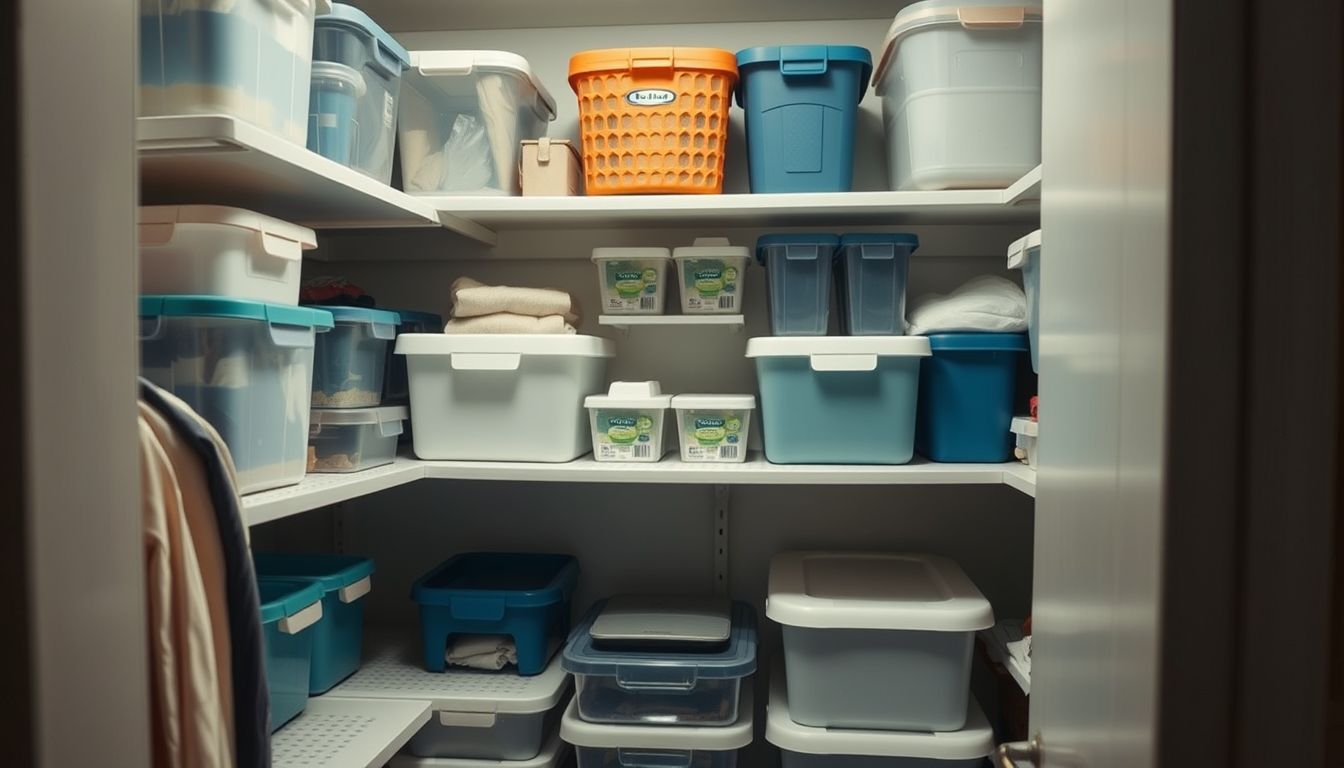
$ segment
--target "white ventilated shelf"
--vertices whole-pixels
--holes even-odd
[[[271,736],[272,764],[275,768],[379,768],[387,763],[430,718],[430,702],[423,700],[340,699],[323,696],[309,699],[304,712]]]
[[[979,636],[991,661],[1002,665],[1018,685],[1024,694],[1029,696],[1031,691],[1030,669],[1011,653],[1008,647],[1009,642],[1021,641],[1024,637],[1022,621],[1008,619],[997,622],[993,627],[979,632]]]
[[[685,315],[672,314],[668,315],[599,315],[598,320],[599,325],[625,330],[642,327],[683,327],[694,326],[698,327],[711,326],[725,327],[731,332],[737,332],[744,326],[745,320],[743,314],[721,315]]]
[[[392,464],[352,473],[310,473],[297,485],[242,496],[243,517],[248,525],[255,525],[381,491],[423,478],[424,472],[420,462],[409,458],[399,457]]]
[[[1036,484],[1037,470],[1019,462],[1004,465],[1003,478],[1003,483],[1033,498],[1036,496]]]

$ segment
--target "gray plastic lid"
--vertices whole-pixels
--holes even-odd
[[[590,628],[589,636],[598,642],[637,641],[657,641],[691,643],[722,643],[728,641],[731,630],[731,603],[727,598],[692,595],[621,595],[609,598],[604,609],[595,619]]]
[[[575,674],[595,676],[619,676],[624,684],[634,689],[643,684],[656,685],[664,689],[673,678],[693,683],[695,679],[724,679],[745,677],[755,672],[757,642],[754,610],[744,602],[733,602],[731,616],[731,629],[727,644],[703,651],[630,649],[606,649],[597,647],[590,633],[594,623],[607,606],[607,599],[595,604],[571,633],[563,655],[564,670]]]

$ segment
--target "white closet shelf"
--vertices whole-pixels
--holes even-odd
[[[148,204],[202,203],[243,207],[317,229],[444,227],[487,244],[494,244],[494,233],[471,222],[439,213],[429,204],[239,119],[221,115],[139,117],[137,129],[142,201]]]
[[[322,697],[310,698],[304,712],[271,736],[274,768],[379,768],[392,758],[429,719],[431,702],[421,700],[348,699]]]
[[[741,329],[745,322],[743,314],[708,315],[690,315],[670,314],[668,315],[599,315],[598,320],[599,326],[608,326],[623,330],[638,327],[721,326],[735,332]]]
[[[307,475],[299,484],[252,494],[242,497],[242,511],[247,525],[256,525],[332,504],[363,496],[424,478],[422,463],[414,459],[399,457],[392,464],[352,473],[315,473]]]
[[[1003,483],[1033,498],[1036,496],[1036,470],[1020,462],[1014,462],[1003,466]]]

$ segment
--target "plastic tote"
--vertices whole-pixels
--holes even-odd
[[[390,342],[395,338],[400,319],[396,312],[358,307],[333,306],[325,308],[334,318],[334,329],[319,339],[316,347],[312,397],[312,406],[316,408],[364,408],[380,405]]]
[[[825,336],[829,323],[832,267],[834,253],[841,239],[834,234],[772,234],[760,236],[756,244],[756,257],[767,271],[768,299],[772,334],[779,336]]]
[[[412,51],[410,70],[405,73],[398,122],[403,189],[411,194],[454,194],[519,195],[520,141],[545,136],[549,122],[555,118],[555,102],[523,56],[501,51]]]
[[[273,733],[304,710],[309,697],[313,628],[323,617],[322,588],[315,582],[304,580],[279,579],[258,579],[261,622],[265,660],[264,664],[269,698],[269,729]]]
[[[1004,188],[1041,163],[1041,4],[1035,0],[927,0],[906,6],[895,17],[886,38],[872,82],[881,102],[892,189]]]
[[[414,452],[422,459],[566,462],[590,451],[589,422],[582,403],[585,396],[604,391],[606,361],[615,354],[610,340],[580,335],[478,335],[406,334],[397,339],[396,353],[408,356]]]
[[[766,608],[767,616],[782,625],[791,720],[810,727],[922,731],[955,731],[964,727],[967,714],[974,633],[994,625],[991,605],[953,561],[930,555],[870,553],[782,552],[771,559]]]
[[[1039,338],[1040,316],[1039,294],[1040,288],[1041,230],[1037,230],[1013,242],[1008,248],[1007,261],[1009,269],[1021,269],[1023,285],[1027,304],[1029,342],[1033,372],[1039,373]]]
[[[330,7],[326,0],[180,0],[176,2],[140,0],[139,109],[142,116],[224,114],[240,118],[302,146],[307,123],[315,9]]]
[[[751,253],[747,247],[730,245],[729,239],[721,237],[700,237],[695,239],[692,246],[674,248],[672,257],[677,266],[683,314],[733,314],[742,312],[746,273]]]
[[[771,671],[770,692],[765,733],[766,740],[780,749],[782,768],[980,768],[995,749],[994,733],[977,702],[970,699],[965,725],[957,731],[945,732],[898,731],[894,730],[819,728],[801,725],[793,719],[783,665],[776,662]]]
[[[411,596],[420,606],[424,667],[433,673],[444,670],[447,641],[454,635],[508,635],[516,641],[518,674],[529,676],[542,673],[552,655],[562,643],[569,624],[569,604],[579,573],[578,563],[572,556],[553,554],[471,553],[452,557],[415,582]]]
[[[682,394],[672,397],[671,406],[676,412],[680,445],[680,454],[682,462],[743,462],[748,453],[751,416],[756,407],[755,396],[747,394]]]
[[[320,117],[316,126],[309,122],[308,147],[386,184],[391,180],[401,78],[410,63],[409,53],[365,13],[347,4],[332,3],[332,12],[316,16],[313,43],[314,75],[314,98],[317,94],[319,62],[329,62],[347,67],[358,76],[360,88],[355,94],[353,131],[344,145],[347,151],[343,157],[323,151],[329,147],[341,149],[341,142],[314,145],[314,128],[325,128],[320,118],[323,113],[313,110]]]
[[[916,406],[920,387],[920,360],[930,354],[929,341],[922,337],[858,337],[774,338],[749,339],[746,355],[756,361],[766,459],[775,463],[903,464],[911,460],[914,451]]]
[[[903,233],[881,234],[844,234],[840,239],[835,261],[841,328],[844,333],[854,335],[903,335],[906,329],[905,310],[910,255],[919,247],[917,235]]]
[[[403,752],[393,756],[387,765],[391,768],[559,768],[568,764],[570,745],[562,740],[557,729],[546,739],[545,744],[533,757],[516,759],[472,758],[445,758],[419,757],[412,753]]]
[[[1014,412],[1014,390],[1020,358],[1028,349],[1025,333],[947,333],[928,336],[933,355],[920,370],[920,398],[916,434],[916,451],[932,461],[997,463],[1012,459],[1013,440],[1009,431]]]
[[[374,570],[373,562],[366,558],[349,555],[258,553],[253,556],[254,566],[259,579],[281,578],[309,582],[319,587],[322,603],[322,614],[311,633],[311,662],[307,693],[314,695],[324,693],[358,669],[362,647],[365,596],[371,591],[371,576]]]
[[[315,233],[311,229],[243,209],[211,205],[141,206],[138,212],[138,231],[141,293],[157,295],[168,294],[210,295],[286,304],[298,304],[302,252],[316,247]]]
[[[648,247],[601,247],[593,249],[591,258],[596,267],[602,314],[663,314],[670,289],[667,275],[671,261],[671,252],[668,248]]]
[[[140,372],[145,378],[176,395],[211,424],[225,441],[236,467],[239,494],[298,483],[305,475],[315,337],[332,327],[331,314],[323,310],[214,297],[188,296],[141,296],[140,301]]]
[[[858,106],[866,90],[873,66],[869,50],[857,46],[787,45],[748,48],[735,55],[741,79],[735,96],[744,111],[751,192],[756,193],[821,192],[844,192],[852,189],[854,145]]]
[[[612,461],[657,462],[665,452],[664,429],[666,411],[673,397],[662,394],[660,383],[655,381],[639,382],[612,382],[606,395],[589,395],[584,402],[590,417],[594,459],[600,462]]]
[[[357,157],[357,143],[360,133],[357,113],[358,107],[368,90],[362,75],[356,69],[332,62],[313,62],[307,144],[309,149],[341,164],[354,167]]]
[[[729,724],[720,726],[682,725],[671,727],[660,724],[632,725],[607,725],[588,722],[580,717],[577,700],[570,703],[561,721],[560,736],[576,747],[578,768],[735,768],[738,750],[752,743],[754,720],[753,694],[749,685],[744,687],[735,719]]]
[[[310,419],[309,445],[311,449],[312,473],[343,473],[359,471],[392,463],[395,459],[398,441],[410,412],[407,407],[394,405],[349,409],[313,409]]]
[[[721,193],[732,95],[739,74],[733,53],[711,48],[659,47],[593,50],[577,53],[569,60],[569,83],[577,96],[587,195],[643,193]]]

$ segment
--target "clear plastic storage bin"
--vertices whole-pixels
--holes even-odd
[[[353,167],[357,159],[357,140],[359,135],[358,106],[368,93],[364,78],[357,70],[339,63],[317,61],[313,63],[307,141],[307,147],[318,154],[342,164]]]
[[[1009,269],[1019,269],[1022,273],[1022,281],[1027,304],[1028,328],[1031,362],[1033,371],[1039,373],[1040,283],[1041,241],[1041,230],[1037,230],[1013,242],[1008,248],[1007,261]]]
[[[904,335],[906,330],[905,311],[909,259],[918,246],[918,236],[902,233],[847,234],[840,238],[835,263],[842,332],[851,335]]]
[[[388,764],[392,768],[559,768],[570,765],[570,745],[562,740],[557,728],[550,735],[535,755],[529,758],[499,760],[491,758],[446,758],[420,757],[411,752],[403,752],[394,756]]]
[[[313,452],[311,471],[321,473],[337,473],[354,472],[391,463],[395,460],[398,441],[409,413],[407,406],[380,406],[354,409],[313,409],[310,422],[309,445]]]
[[[330,7],[325,0],[140,0],[139,109],[144,116],[223,114],[238,117],[302,146],[305,140],[308,112],[315,9]]]
[[[578,768],[735,768],[738,750],[752,743],[754,718],[753,694],[750,685],[744,687],[735,718],[729,724],[720,726],[686,725],[668,727],[663,724],[628,725],[607,725],[588,722],[580,716],[577,700],[570,703],[561,721],[560,736],[576,747]]]
[[[665,452],[664,429],[666,411],[672,400],[672,396],[662,394],[659,381],[641,382],[612,382],[606,395],[589,395],[583,403],[589,412],[591,427],[594,459],[598,461],[658,462]]]
[[[329,311],[223,298],[192,296],[141,296],[140,301],[140,329],[141,375],[174,394],[209,422],[225,441],[236,467],[239,492],[244,494],[299,482],[305,475],[315,337],[333,325]]]
[[[269,704],[269,728],[272,733],[301,713],[306,707],[310,684],[310,668],[312,656],[313,628],[323,617],[321,587],[312,581],[262,577],[258,582],[259,600]]]
[[[715,237],[695,238],[693,246],[674,248],[672,257],[677,266],[683,314],[733,314],[742,312],[746,272],[751,250],[743,246],[732,246],[727,238]]]
[[[602,314],[663,314],[670,289],[667,272],[671,262],[671,252],[668,248],[648,247],[600,247],[593,249],[591,258],[596,267]]]
[[[311,406],[315,408],[363,408],[380,405],[389,345],[395,336],[401,318],[394,312],[356,307],[324,307],[334,318],[334,329],[319,339],[316,349]]]
[[[756,257],[767,271],[768,299],[772,334],[778,336],[825,336],[828,330],[833,256],[839,243],[839,236],[831,234],[774,234],[761,236],[756,243]]]
[[[549,122],[555,118],[555,102],[523,56],[501,51],[412,51],[410,68],[404,77],[398,124],[403,188],[407,193],[433,195],[463,194],[520,195],[519,167],[521,140],[545,137]]]

